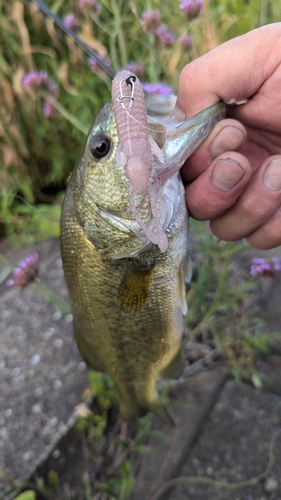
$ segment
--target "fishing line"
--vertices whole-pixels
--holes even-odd
[[[69,36],[89,57],[93,57],[96,61],[98,67],[112,79],[115,77],[115,73],[113,69],[105,64],[100,58],[99,54],[91,48],[72,30],[66,26],[61,18],[56,14],[41,0],[33,0],[32,2],[28,0],[23,0],[23,2],[31,12],[35,13],[46,25],[47,23],[45,17],[52,19],[55,24],[64,34]],[[151,128],[141,123],[126,109],[127,113],[127,119],[128,131],[129,129],[129,118],[133,119],[137,123],[149,131],[156,132]],[[19,195],[14,196],[23,202],[34,210],[40,216],[44,219],[37,208]],[[66,41],[62,34],[56,31],[56,35],[61,41],[67,45]],[[80,60],[84,62],[89,66],[82,57],[78,56]],[[53,221],[48,221],[55,225],[61,225]],[[164,131],[159,130],[158,133],[164,134]],[[91,230],[91,228],[84,227],[85,230]],[[33,4],[37,5],[37,9],[35,9]]]
[[[35,3],[39,9],[36,11],[32,8],[30,0],[23,0],[23,3],[28,7],[31,12],[35,12],[40,18],[42,20],[46,23],[44,17],[39,13],[41,12],[53,20],[57,27],[67,35],[71,37],[82,50],[90,57],[93,57],[96,61],[98,67],[112,79],[113,79],[116,73],[112,68],[104,63],[97,52],[86,44],[75,32],[66,26],[61,18],[57,15],[41,0],[32,0],[32,3]],[[55,32],[59,39],[66,43],[62,36]],[[81,60],[85,61],[81,57]]]
[[[126,110],[128,116],[143,128],[153,133],[155,133],[155,129],[152,128],[143,124],[139,121],[131,114],[129,110]],[[160,134],[164,135],[164,130],[157,130],[157,133]],[[158,124],[162,125],[162,123],[155,121],[156,124]],[[163,128],[165,124],[163,122]]]
[[[41,0],[33,0],[32,2],[28,0],[23,0],[23,2],[30,11],[34,13],[47,25],[45,17],[52,19],[57,27],[65,34],[71,37],[76,43],[89,57],[93,57],[100,69],[112,79],[114,78],[115,74],[114,70],[103,62],[97,52],[86,44],[77,34],[66,26],[61,18],[57,15]],[[50,221],[44,217],[36,207],[28,202],[25,198],[20,195],[16,195],[12,198],[22,201],[25,205],[30,207],[35,212],[37,216],[56,226],[60,226],[60,224],[53,221]],[[56,35],[66,46],[67,44],[65,39],[59,31],[55,31]],[[91,66],[79,55],[77,57],[91,68]],[[37,9],[34,9],[34,5],[31,5],[36,3]]]

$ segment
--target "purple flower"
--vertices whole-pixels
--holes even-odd
[[[185,14],[188,20],[190,20],[198,16],[200,13],[202,9],[203,5],[203,0],[182,0],[180,4],[180,8]]]
[[[9,279],[5,284],[10,287],[12,286],[16,286],[21,289],[28,285],[32,281],[33,281],[36,276],[38,269],[38,253],[32,253],[19,262],[13,271],[13,279]]]
[[[272,265],[273,268],[276,272],[281,270],[281,268],[280,259],[277,257],[272,257],[271,261]]]
[[[141,77],[144,73],[144,66],[141,64],[136,62],[130,61],[132,62],[128,62],[127,67],[128,70],[136,75],[136,76]]]
[[[57,110],[56,109],[53,104],[51,100],[45,100],[43,103],[43,111],[44,115],[48,118],[51,118],[55,116]]]
[[[99,68],[98,62],[96,57],[94,56],[92,56],[88,58],[88,64],[94,72]],[[99,56],[99,58],[105,65],[110,66],[111,64],[111,62],[109,58],[105,56]]]
[[[22,84],[24,88],[28,93],[40,90],[48,93],[53,98],[57,98],[59,90],[57,84],[50,80],[47,72],[42,70],[40,71],[35,71],[26,73],[22,80]],[[50,101],[45,101],[43,105],[43,111],[46,116],[53,116],[55,111],[54,105],[51,107]],[[50,111],[52,107],[52,112]]]
[[[172,94],[173,92],[173,88],[160,82],[156,83],[142,83],[142,86],[144,90],[160,95],[165,95]]]
[[[269,261],[265,258],[253,258],[252,261],[252,265],[250,270],[250,274],[253,276],[257,275],[270,278],[273,278],[277,272],[281,270],[281,267],[280,262],[278,257],[274,257]]]
[[[48,74],[45,70],[41,70],[39,71],[35,71],[29,72],[25,74],[22,80],[22,85],[26,91],[40,89],[46,89],[47,84],[48,80]]]
[[[95,0],[80,0],[79,3],[79,7],[82,12],[86,12],[89,10],[94,10],[94,12],[98,15],[99,15],[102,9],[101,5]]]
[[[144,28],[145,30],[150,31],[154,31],[159,25],[161,17],[160,11],[158,10],[147,10],[149,11],[144,11],[142,14],[141,24]]]
[[[190,50],[192,47],[192,37],[190,35],[186,34],[185,34],[180,38],[179,42],[182,50]]]
[[[76,16],[72,13],[70,13],[63,18],[63,22],[66,27],[74,31],[78,29],[80,27],[80,23]]]
[[[47,87],[46,89],[48,93],[55,97],[58,97],[58,85],[54,82],[50,80],[49,79],[47,83]]]
[[[167,27],[163,25],[156,27],[155,33],[157,37],[163,46],[172,46],[174,43],[175,39],[175,35],[170,31],[169,31]]]

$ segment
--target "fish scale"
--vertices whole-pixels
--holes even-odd
[[[170,378],[179,374],[183,366],[181,343],[184,316],[187,310],[185,296],[185,280],[189,274],[188,243],[188,220],[184,188],[178,171],[182,163],[202,143],[217,122],[224,117],[224,105],[220,103],[183,123],[165,121],[162,132],[169,131],[163,143],[164,164],[159,171],[159,180],[163,174],[165,178],[154,185],[159,219],[168,238],[168,248],[164,253],[145,236],[130,212],[129,201],[129,183],[123,168],[116,161],[118,138],[113,110],[110,103],[100,112],[91,128],[83,150],[68,185],[62,213],[61,229],[61,245],[63,266],[74,318],[74,334],[79,349],[86,362],[95,370],[108,372],[115,384],[119,397],[121,413],[126,420],[133,421],[147,412],[152,411],[170,425],[173,421],[159,401],[156,386],[157,380],[162,377]],[[91,146],[96,137],[105,138],[105,146],[110,141],[110,147],[101,158],[95,158],[96,150]],[[150,95],[149,101],[153,108],[153,123],[155,123],[155,103]],[[149,202],[145,195],[135,197],[138,204],[143,200]],[[172,172],[167,179],[164,175],[167,169]],[[161,109],[161,116],[165,103],[163,99]],[[162,126],[160,117],[158,127]]]

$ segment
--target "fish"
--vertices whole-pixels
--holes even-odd
[[[135,74],[118,72],[113,82],[112,100],[101,109],[92,125],[67,187],[61,218],[61,250],[64,274],[72,309],[74,336],[81,355],[92,369],[110,374],[118,394],[121,414],[126,421],[131,422],[151,411],[169,425],[173,422],[166,408],[160,404],[157,388],[158,379],[180,377],[184,364],[182,349],[183,319],[187,312],[185,283],[190,277],[190,265],[188,253],[188,215],[180,169],[186,160],[208,136],[216,123],[225,117],[225,105],[220,102],[187,120],[179,121],[175,113],[176,95],[161,96],[149,93],[141,94]],[[139,188],[138,173],[125,171],[128,158],[133,157],[140,128],[133,137],[134,120],[146,129],[143,149],[150,148],[150,165],[145,164],[144,180]],[[120,117],[128,120],[127,132],[120,133]],[[139,103],[146,115],[141,123],[135,110]],[[124,150],[127,140],[131,149]],[[143,153],[138,151],[137,163]],[[130,96],[131,108],[127,109]]]

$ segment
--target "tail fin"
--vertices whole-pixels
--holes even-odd
[[[130,422],[135,422],[139,418],[143,417],[150,411],[158,417],[165,423],[171,426],[176,426],[174,421],[164,406],[162,406],[159,400],[155,398],[155,400],[145,405],[137,404],[126,404],[120,400],[120,410],[123,417],[125,421]]]
[[[160,401],[157,398],[156,400],[152,402],[149,406],[149,410],[151,411],[157,416],[165,423],[168,425],[175,427],[175,423],[165,407],[161,405]]]

